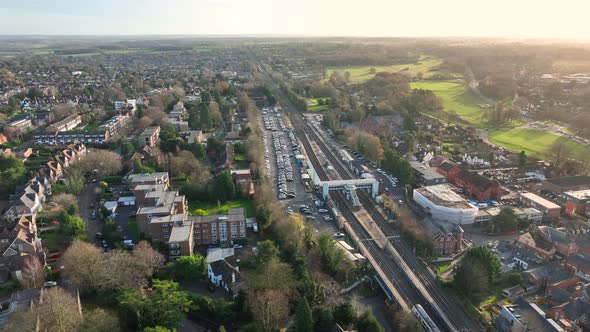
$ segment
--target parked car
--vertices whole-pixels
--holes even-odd
[[[53,281],[48,281],[43,284],[43,287],[48,288],[57,286],[57,282]]]
[[[334,237],[341,238],[341,237],[345,237],[345,234],[341,232],[336,232],[338,233],[334,233]]]
[[[95,238],[98,240],[102,240],[103,238],[103,237],[102,233],[98,232],[96,233],[95,234]]]
[[[330,216],[326,215],[322,218],[326,221],[331,221],[334,219]]]
[[[326,209],[318,209],[318,212],[321,213],[327,213],[330,212]]]

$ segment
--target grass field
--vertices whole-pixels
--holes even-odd
[[[370,68],[375,68],[377,72],[398,72],[413,77],[420,72],[422,73],[424,78],[429,78],[437,74],[441,74],[456,78],[460,78],[463,76],[457,73],[453,73],[445,69],[441,69],[442,60],[435,57],[425,56],[421,56],[420,60],[416,63],[408,64],[401,64],[386,66],[357,66],[331,67],[327,69],[327,77],[328,79],[333,72],[338,71],[343,74],[348,71],[351,74],[350,81],[355,84],[364,82],[372,78],[374,75],[370,73]]]
[[[136,241],[139,240],[140,237],[138,224],[135,217],[130,217],[128,220],[128,227],[130,234],[131,238]]]
[[[201,202],[197,201],[189,202],[189,212],[194,215],[196,215],[195,211],[198,209],[201,209],[205,211],[205,215],[216,214],[226,214],[230,208],[234,208],[241,207],[245,208],[247,217],[254,217],[254,211],[253,202],[250,200],[237,200],[219,205],[208,202]]]
[[[579,158],[590,153],[590,147],[578,143],[570,139],[559,136],[549,132],[526,129],[512,129],[510,130],[494,130],[489,132],[488,137],[491,142],[497,145],[516,152],[525,151],[527,155],[534,156],[538,158],[545,158],[549,156],[554,145],[559,142],[563,142],[566,147],[565,156],[572,158]]]
[[[482,99],[470,92],[464,89],[464,85],[462,81],[422,81],[418,82],[411,82],[411,89],[424,89],[432,91],[443,100],[444,112],[456,112],[459,117],[475,127],[485,127],[486,121],[484,114],[485,111],[479,108],[478,104],[485,103]]]
[[[307,111],[312,112],[320,112],[328,109],[328,105],[319,105],[318,100],[319,99],[325,100],[323,101],[326,102],[330,99],[328,98],[309,98],[308,101]]]

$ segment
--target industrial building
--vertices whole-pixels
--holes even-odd
[[[451,190],[450,186],[446,184],[440,184],[416,189],[414,190],[413,197],[414,201],[424,208],[427,213],[431,214],[432,218],[435,219],[451,221],[457,224],[472,224],[478,212],[478,208],[472,205],[459,195]]]

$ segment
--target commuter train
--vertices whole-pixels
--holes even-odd
[[[424,330],[428,332],[440,332],[440,330],[435,324],[420,304],[417,304],[412,307],[412,311],[417,318],[420,322]]]

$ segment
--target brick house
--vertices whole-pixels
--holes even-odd
[[[196,244],[211,244],[220,242],[225,243],[233,240],[244,239],[246,236],[246,218],[244,208],[230,208],[227,215],[190,216],[190,218],[194,223],[195,240]]]
[[[555,247],[558,253],[566,257],[570,255],[578,252],[578,247],[576,243],[573,239],[569,238],[567,234],[563,232],[557,230],[549,226],[539,226],[538,228],[542,236],[548,241],[552,243]]]

